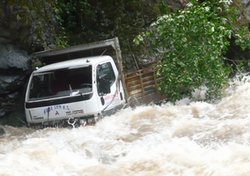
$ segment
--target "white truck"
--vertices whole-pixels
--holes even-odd
[[[59,125],[92,123],[104,115],[113,113],[116,110],[125,106],[126,100],[123,78],[120,73],[122,67],[116,65],[121,64],[118,38],[112,39],[101,42],[93,43],[90,45],[79,45],[65,49],[44,51],[34,54],[34,57],[37,57],[47,64],[47,65],[37,69],[31,74],[28,84],[25,99],[25,112],[28,125]],[[98,54],[96,50],[102,48],[102,53],[111,48],[115,51],[116,60],[116,64],[113,58],[109,55]],[[95,50],[95,54],[100,56],[78,57],[84,55],[91,50]],[[52,60],[56,57],[55,61]]]
[[[30,126],[54,126],[79,125],[89,123],[93,123],[104,115],[110,114],[126,105],[128,97],[135,97],[136,101],[140,99],[145,102],[146,98],[151,101],[152,98],[147,98],[148,94],[155,98],[155,91],[151,91],[156,87],[156,82],[154,71],[146,72],[143,70],[139,70],[135,73],[131,73],[127,76],[123,73],[122,60],[119,42],[117,38],[106,40],[93,43],[75,46],[63,49],[51,50],[34,53],[33,58],[39,58],[41,62],[45,63],[45,66],[34,70],[30,77],[27,87],[25,99],[25,111],[27,124]]]

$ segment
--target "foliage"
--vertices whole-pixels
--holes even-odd
[[[217,14],[222,15],[226,20],[228,27],[231,31],[232,36],[237,46],[241,47],[242,50],[244,50],[248,48],[250,44],[250,36],[248,26],[249,21],[247,19],[247,14],[246,7],[244,7],[241,0],[233,0],[235,1],[229,0],[221,0],[222,2],[220,3],[224,3],[224,9],[221,9],[220,6],[215,8],[217,9]],[[212,4],[216,5],[218,4],[214,3]]]
[[[119,37],[120,44],[124,55],[129,54],[131,58],[137,48],[133,48],[133,42],[134,37],[144,30],[148,26],[161,14],[163,10],[161,6],[163,0],[126,0],[128,1],[120,0],[104,0],[100,1],[94,0],[57,0],[57,14],[56,14],[58,21],[60,21],[61,25],[64,29],[65,34],[64,35],[68,40],[69,45],[73,45],[83,43],[91,42],[115,37]],[[131,64],[129,60],[127,65]]]
[[[158,74],[163,77],[163,81],[160,86],[160,90],[167,94],[170,100],[175,100],[180,98],[184,95],[190,95],[193,90],[201,86],[209,87],[208,96],[215,96],[220,94],[220,90],[227,81],[229,71],[229,67],[225,65],[223,54],[227,51],[229,44],[229,40],[232,36],[232,35],[236,37],[237,43],[244,47],[249,46],[249,38],[249,31],[237,26],[237,11],[230,0],[215,0],[205,1],[201,3],[195,0],[191,1],[193,2],[188,3],[186,8],[182,10],[162,16],[157,21],[153,23],[148,31],[141,34],[135,39],[135,43],[143,43],[150,47],[150,54],[161,58],[158,68]]]
[[[32,50],[41,49],[41,47],[45,49],[52,47],[55,42],[57,36],[57,22],[55,18],[54,13],[55,2],[53,1],[48,2],[44,1],[33,1],[35,0],[28,1],[22,0],[18,1],[10,0],[3,0],[0,4],[0,11],[2,15],[0,18],[1,27],[7,31],[12,35],[7,37],[14,42],[22,47],[27,48]]]
[[[101,1],[93,0],[59,0],[41,1],[29,0],[31,1],[22,0],[18,1],[14,0],[4,0],[0,2],[0,11],[2,15],[0,19],[1,24],[0,29],[3,28],[11,33],[16,35],[11,36],[12,41],[20,44],[20,46],[33,50],[41,50],[51,48],[66,47],[70,45],[96,41],[114,37],[119,37],[123,52],[124,53],[132,53],[136,49],[131,45],[133,38],[141,32],[165,10],[161,5],[165,1],[161,0],[130,0],[126,1],[122,0],[105,0]]]

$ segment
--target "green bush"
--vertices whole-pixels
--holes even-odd
[[[150,46],[151,55],[154,54],[154,57],[160,57],[161,59],[158,66],[158,74],[164,78],[159,89],[165,93],[170,100],[175,100],[191,94],[194,89],[203,86],[208,87],[207,97],[211,98],[220,94],[220,90],[227,81],[230,68],[225,64],[223,55],[229,46],[229,39],[234,33],[234,28],[231,14],[235,15],[231,9],[231,3],[227,1],[212,1],[200,3],[193,1],[193,3],[189,3],[184,10],[162,16],[157,21],[153,23],[148,31],[140,35],[135,39],[135,43],[146,43]],[[236,40],[244,41],[239,36]],[[241,43],[246,46],[246,42]]]

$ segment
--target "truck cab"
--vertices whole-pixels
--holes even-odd
[[[48,125],[63,124],[86,123],[95,121],[100,117],[104,115],[110,114],[116,110],[121,108],[126,104],[125,91],[119,75],[119,72],[113,59],[111,56],[95,56],[93,57],[79,58],[50,64],[42,67],[34,71],[31,75],[28,84],[25,99],[25,112],[28,125]]]

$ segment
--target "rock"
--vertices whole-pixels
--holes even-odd
[[[13,91],[15,91],[19,89],[19,88],[25,84],[26,77],[25,73],[23,73],[19,75],[0,75],[0,95],[7,94],[11,93],[12,95]]]
[[[15,99],[17,99],[19,95],[19,93],[17,92],[12,93],[8,94],[8,98],[12,100]]]
[[[6,112],[3,106],[1,104],[0,113],[0,117],[4,117],[2,116],[6,115]]]
[[[7,116],[9,113],[17,111],[17,106],[20,106],[20,102],[22,102],[23,94],[24,89],[28,78],[30,66],[29,63],[30,58],[26,52],[18,49],[14,46],[10,44],[1,44],[0,42],[0,118],[3,117]]]
[[[0,37],[0,43],[8,43],[12,41],[8,39],[3,37]],[[0,30],[0,32],[1,32],[1,31]]]
[[[4,129],[0,127],[0,136],[4,135],[5,133]]]
[[[17,49],[13,46],[9,44],[3,45],[4,44],[0,44],[0,68],[3,69],[15,68],[24,70],[28,70],[29,68],[29,64],[28,62],[30,58],[25,51],[19,50]]]

